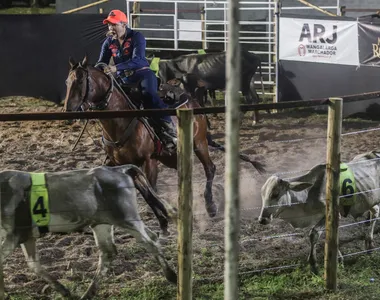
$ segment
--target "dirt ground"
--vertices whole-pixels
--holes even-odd
[[[257,224],[257,217],[261,207],[260,187],[272,173],[284,172],[283,177],[292,177],[326,159],[326,113],[317,113],[312,110],[289,110],[273,114],[261,113],[263,121],[253,128],[247,115],[241,127],[240,136],[240,151],[266,164],[267,174],[260,175],[249,163],[240,163],[241,235],[240,272],[253,272],[266,268],[288,265],[305,261],[309,247],[306,230],[294,229],[283,221],[275,220],[271,225],[265,226]],[[29,171],[53,171],[95,167],[102,164],[105,157],[103,150],[94,144],[94,140],[99,140],[100,128],[95,122],[91,122],[89,128],[74,151],[70,150],[82,129],[83,123],[68,125],[63,121],[34,121],[30,122],[0,122],[0,151],[1,169],[13,169]],[[203,195],[205,178],[201,164],[194,158],[193,177],[194,187],[194,270],[196,280],[219,278],[223,275],[223,214],[225,154],[211,148],[211,157],[217,167],[213,190],[215,199],[221,208],[217,216],[211,220],[205,213]],[[92,236],[78,233],[67,235],[47,235],[38,242],[42,263],[52,275],[79,293],[84,291],[95,270],[97,262],[97,250]],[[120,286],[133,282],[142,282],[162,277],[159,267],[150,255],[129,235],[117,229],[115,235],[119,253],[105,282],[107,289],[101,291],[102,298],[120,295]],[[24,293],[35,299],[51,299],[53,294],[50,288],[44,289],[46,283],[27,269],[21,249],[17,248],[4,262],[6,292],[11,295]],[[358,154],[380,148],[377,130],[342,136],[342,161],[348,161]],[[61,106],[31,98],[14,97],[0,99],[0,112],[4,113],[61,111]],[[177,172],[160,165],[158,193],[175,205],[177,194]],[[342,253],[346,254],[364,250],[361,226],[356,225],[340,230]],[[352,118],[343,120],[343,133],[354,132],[380,127],[379,120]],[[171,224],[172,237],[161,240],[170,263],[176,270],[176,249],[175,227]],[[224,143],[224,115],[210,116],[213,138],[220,143]],[[158,232],[158,223],[150,209],[140,200],[142,217],[150,228]],[[318,245],[319,257],[323,254],[323,239]],[[349,223],[355,221],[348,218],[341,223]]]

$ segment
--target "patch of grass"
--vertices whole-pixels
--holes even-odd
[[[370,256],[363,255],[346,261],[346,267],[340,267],[338,277],[338,291],[334,293],[324,290],[323,269],[320,270],[320,276],[314,275],[310,273],[308,266],[301,266],[297,268],[273,272],[267,272],[259,274],[242,275],[239,281],[240,285],[240,299],[292,299],[339,300],[379,299],[380,291],[380,286],[377,281],[380,281],[380,271],[373,267],[380,264],[380,255],[376,253]],[[120,295],[116,297],[109,297],[112,299],[151,300],[149,299],[162,300],[176,299],[176,287],[168,283],[161,277],[156,277],[149,280],[135,281],[131,283],[126,282],[125,287],[120,289]],[[193,299],[200,300],[212,300],[223,299],[224,288],[223,281],[223,277],[219,280],[194,280],[193,285]],[[369,280],[374,277],[373,283]]]
[[[0,9],[0,14],[16,14],[20,15],[29,14],[55,14],[56,12],[56,8],[54,7],[37,8],[25,7],[10,7],[12,8]]]

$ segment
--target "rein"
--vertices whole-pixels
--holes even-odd
[[[114,76],[110,73],[111,74],[104,74],[111,79],[111,92],[109,96],[107,90],[106,98],[106,102],[104,108],[102,105],[102,108],[94,108],[90,106],[89,110],[90,109],[92,110],[97,109],[102,110],[106,108],[111,97],[113,91],[114,85],[115,85],[125,98],[127,100],[127,104],[130,109],[138,110],[136,109],[138,109],[128,96],[121,87]],[[102,66],[104,67],[108,65],[107,64],[100,62],[96,64],[95,67]],[[88,83],[88,78],[87,80],[87,85]]]
[[[115,87],[119,90],[126,100],[128,108],[134,110],[138,110],[137,106],[133,103],[128,95],[124,91],[112,73],[108,74],[104,73],[111,81],[110,86],[107,90],[105,97],[105,101],[95,104],[87,101],[89,89],[89,74],[88,70],[79,63],[78,68],[82,68],[86,73],[86,92],[84,97],[82,101],[77,110],[81,109],[83,111],[85,110],[83,106],[86,102],[88,106],[88,110],[103,110],[107,108]],[[147,122],[146,118],[133,118],[131,122],[127,126],[125,130],[121,140],[115,142],[106,139],[103,134],[102,139],[103,145],[110,146],[116,148],[121,148],[125,143],[128,139],[133,129],[136,125],[138,120],[142,122],[147,129],[151,136],[154,141],[155,138],[159,139],[156,133],[152,129]],[[95,67],[102,66],[106,68],[107,64],[100,62],[95,65]]]

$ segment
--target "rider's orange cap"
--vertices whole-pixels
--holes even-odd
[[[109,14],[107,18],[103,20],[103,24],[111,23],[112,24],[116,24],[120,22],[122,22],[127,23],[128,21],[126,16],[122,11],[118,10],[112,10]]]

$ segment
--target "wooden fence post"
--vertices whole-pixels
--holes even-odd
[[[178,143],[177,147],[178,161],[177,160],[179,193],[178,202],[178,276],[177,295],[177,300],[192,300],[192,226],[193,222],[192,201],[193,196],[192,185],[193,150],[193,109],[177,109],[178,125]]]
[[[138,15],[133,16],[132,19],[132,24],[131,24],[133,28],[139,28],[140,24],[140,12],[141,10],[140,5],[140,1],[134,1],[133,4],[132,13]]]
[[[3,264],[2,245],[2,243],[0,243],[0,300],[4,300],[5,298],[5,287],[4,283]],[[1,214],[2,208],[2,198],[1,181],[0,183],[0,226],[2,223],[2,219]],[[0,240],[3,241],[2,232],[0,229]]]
[[[325,271],[325,288],[334,291],[337,289],[337,275],[338,253],[338,237],[339,215],[339,187],[340,165],[340,148],[341,140],[342,118],[342,104],[343,100],[340,98],[329,98],[330,103],[328,110],[327,148],[327,158],[326,201],[326,228],[325,251],[325,259],[324,263]]]
[[[239,299],[238,273],[239,253],[240,212],[239,193],[239,121],[240,112],[239,105],[240,67],[240,59],[241,55],[240,51],[239,32],[240,31],[239,20],[240,15],[239,8],[239,1],[229,0],[228,5],[228,41],[226,67],[226,131],[226,146],[225,191],[225,227],[224,231],[225,239],[225,258],[224,291],[224,299],[229,300]]]
[[[206,28],[205,17],[206,12],[205,7],[202,7],[201,12],[201,29],[202,49],[206,49],[207,48],[206,35]]]

